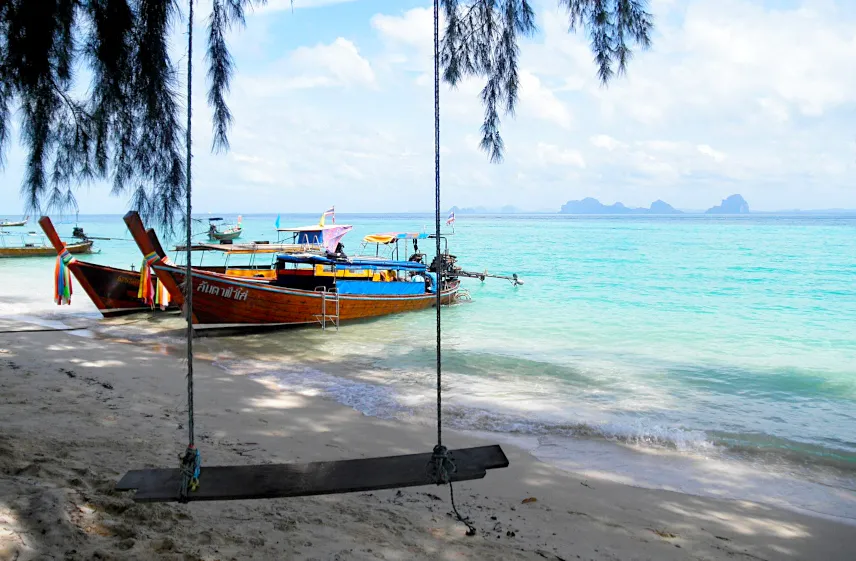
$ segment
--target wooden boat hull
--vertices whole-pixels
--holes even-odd
[[[75,259],[67,265],[77,281],[104,317],[112,317],[141,312],[160,311],[159,307],[153,308],[144,304],[138,297],[140,275],[139,271],[133,271],[95,264]],[[73,246],[67,246],[62,242],[48,217],[42,217],[38,222],[53,246],[53,255],[60,255],[65,248],[69,249]]]
[[[68,265],[78,282],[82,286],[101,313],[106,317],[112,317],[142,312],[160,311],[159,307],[153,308],[143,303],[138,297],[138,293],[140,282],[140,273],[136,271],[131,271],[79,261],[75,261]]]
[[[0,248],[0,257],[56,257],[57,253],[53,246],[35,246],[33,247],[4,247]],[[67,245],[66,248],[71,254],[82,254],[91,252],[91,248],[94,242],[91,239],[83,242]]]
[[[246,330],[279,328],[318,323],[325,312],[329,316],[335,314],[336,295],[332,293],[285,288],[201,271],[193,270],[193,320],[196,331],[213,330]],[[338,296],[338,318],[340,322],[356,320],[427,309],[435,306],[436,296],[430,293],[415,295],[370,295],[342,294]],[[184,281],[186,273],[183,269],[169,265],[154,264],[152,268],[165,285],[175,291]],[[460,284],[455,281],[441,296],[442,304],[449,304],[455,300]]]
[[[237,239],[241,236],[242,232],[240,229],[235,231],[231,231],[211,233],[209,236],[209,239],[214,240],[228,241]]]

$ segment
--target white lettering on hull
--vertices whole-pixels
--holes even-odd
[[[202,281],[197,287],[196,291],[211,295],[216,295],[227,299],[231,299],[237,301],[246,301],[248,297],[248,290],[229,286],[231,287],[222,288],[208,283],[208,281]]]

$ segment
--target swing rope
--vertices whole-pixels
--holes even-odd
[[[181,480],[179,492],[179,502],[188,502],[189,493],[198,489],[201,466],[201,455],[195,446],[193,366],[192,284],[191,266],[192,210],[191,202],[192,120],[192,72],[194,0],[189,0],[188,25],[187,88],[186,164],[186,214],[185,218],[187,255],[186,272],[184,286],[184,296],[187,327],[186,339],[187,349],[187,377],[188,431],[188,445],[184,453],[180,458],[180,466]]]
[[[435,288],[436,301],[436,382],[437,428],[437,443],[433,450],[430,469],[437,485],[449,484],[451,505],[457,520],[467,525],[467,536],[475,535],[476,529],[469,520],[459,513],[455,503],[453,486],[450,477],[456,470],[454,460],[442,440],[442,363],[441,340],[441,310],[444,268],[441,260],[440,173],[440,124],[439,79],[439,0],[434,0],[434,119],[435,165],[435,238],[436,258],[435,258],[437,281]]]

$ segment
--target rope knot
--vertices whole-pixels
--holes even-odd
[[[439,444],[434,447],[431,459],[429,465],[429,472],[431,476],[435,481],[437,485],[443,485],[451,482],[451,475],[456,472],[456,466],[453,458],[445,446]]]
[[[471,522],[468,517],[463,517],[459,512],[456,505],[454,495],[454,490],[451,479],[451,475],[456,473],[456,467],[452,455],[445,446],[439,444],[434,447],[431,459],[428,466],[430,475],[438,485],[448,484],[450,489],[450,497],[452,509],[456,518],[467,527],[466,536],[474,536],[476,533],[476,528]]]
[[[184,503],[189,502],[189,494],[196,491],[199,486],[199,479],[201,471],[201,454],[193,445],[189,445],[186,450],[183,456],[180,456],[180,463],[181,485],[179,491],[179,502]]]

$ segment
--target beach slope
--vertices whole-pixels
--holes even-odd
[[[0,505],[0,560],[68,559],[211,560],[247,559],[390,560],[416,559],[655,560],[685,559],[774,560],[851,560],[856,549],[856,532],[849,526],[752,503],[710,499],[574,476],[536,461],[524,451],[504,445],[512,466],[491,472],[483,480],[455,485],[458,506],[479,530],[472,538],[450,515],[448,488],[434,487],[310,498],[189,504],[135,504],[127,493],[114,492],[113,485],[127,469],[176,465],[186,442],[185,385],[182,362],[159,348],[53,332],[20,332],[33,326],[0,320]],[[231,375],[201,360],[196,362],[196,432],[206,465],[328,460],[431,451],[434,429],[378,420],[321,398],[279,392],[274,381]],[[486,444],[479,439],[449,432],[447,445],[454,447]]]

